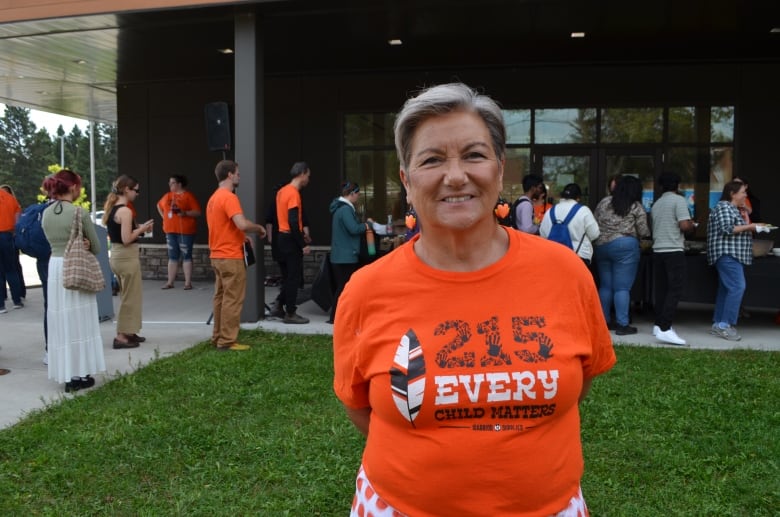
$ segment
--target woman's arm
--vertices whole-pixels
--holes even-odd
[[[136,241],[140,236],[146,232],[147,226],[143,225],[133,229],[132,211],[126,206],[118,208],[115,214],[115,220],[120,224],[121,230],[122,244],[128,245]]]
[[[371,408],[365,408],[355,409],[344,406],[348,417],[356,427],[364,436],[368,435]]]

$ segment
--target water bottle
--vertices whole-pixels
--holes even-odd
[[[388,213],[387,220],[386,231],[387,235],[393,235],[393,226],[392,215]]]
[[[372,230],[368,224],[366,230],[366,235],[367,251],[369,256],[376,256],[376,250],[375,243],[374,234]]]

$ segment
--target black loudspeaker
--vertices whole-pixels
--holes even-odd
[[[228,104],[224,102],[214,102],[205,105],[205,113],[206,127],[208,147],[210,151],[229,151],[231,148],[231,140],[230,121]]]

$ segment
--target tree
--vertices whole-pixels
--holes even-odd
[[[60,151],[64,141],[64,151],[65,167],[81,175],[87,194],[87,199],[91,199],[90,188],[90,151],[89,134],[75,124],[67,136],[62,126],[58,127],[56,135],[50,136],[46,129],[37,130],[30,118],[30,110],[26,108],[6,106],[6,111],[0,119],[0,184],[8,184],[12,186],[21,205],[25,206],[34,202],[39,194],[42,182],[46,175],[60,169]],[[96,196],[97,204],[101,206],[110,189],[111,183],[117,174],[117,156],[116,127],[104,124],[95,124],[95,152]],[[54,167],[54,171],[49,171],[50,164]]]

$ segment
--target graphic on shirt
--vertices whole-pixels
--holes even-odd
[[[392,394],[396,406],[403,416],[414,426],[414,420],[417,416],[422,406],[425,384],[425,364],[420,343],[414,332],[410,329],[401,339],[395,354],[393,365],[390,371]]]
[[[434,369],[446,370],[440,374],[429,372],[436,389],[436,398],[430,401],[435,407],[434,418],[450,427],[457,421],[470,424],[454,426],[482,430],[507,430],[522,431],[534,426],[526,424],[477,424],[481,420],[533,420],[554,415],[556,406],[553,400],[558,392],[559,371],[555,369],[534,369],[531,364],[545,363],[552,358],[553,342],[542,329],[547,325],[543,316],[516,316],[511,318],[512,344],[502,344],[499,318],[495,316],[475,324],[476,334],[472,331],[472,325],[462,320],[447,320],[434,327],[434,336],[447,338],[436,352]],[[414,420],[422,410],[426,370],[422,342],[411,328],[400,340],[390,372],[393,401],[401,415],[414,426]],[[450,369],[462,370],[458,375],[445,373]],[[473,374],[464,370],[474,369]]]

